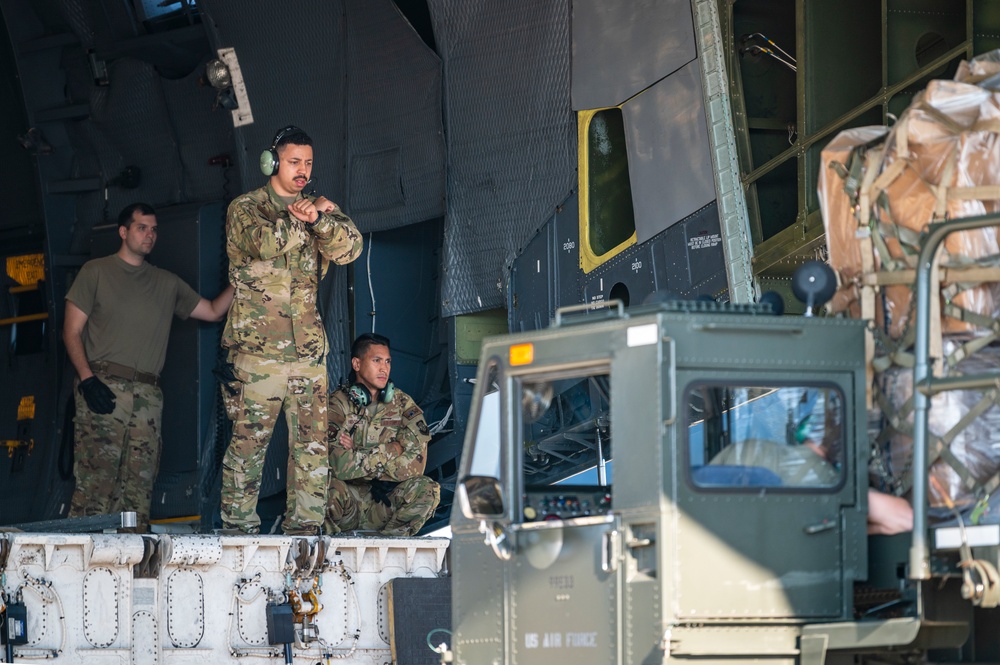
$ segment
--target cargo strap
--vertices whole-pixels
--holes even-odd
[[[875,276],[878,270],[891,273],[914,269],[924,233],[895,223],[887,191],[900,176],[914,168],[910,161],[907,125],[915,115],[908,111],[895,126],[892,161],[881,171],[886,149],[884,136],[855,148],[844,164],[834,163],[830,165],[844,181],[844,190],[854,207],[863,274]],[[943,255],[939,265],[948,271],[948,284],[940,288],[940,271],[936,271],[933,287],[942,297],[932,299],[932,358],[938,358],[935,374],[943,373],[1000,337],[1000,321],[958,305],[959,295],[996,279],[987,280],[981,268],[1000,264],[997,256],[974,259]],[[899,340],[870,323],[866,340],[869,387],[869,406],[878,405],[886,423],[872,444],[873,454],[872,469],[895,495],[909,491],[912,481],[908,464],[904,469],[889,469],[888,443],[894,434],[912,437],[913,397],[895,409],[881,381],[873,381],[873,372],[882,373],[893,367],[912,368],[916,360],[911,349],[915,340],[912,296],[910,311],[901,313],[907,323]],[[979,482],[949,447],[962,430],[993,406],[1000,404],[1000,387],[982,391],[982,399],[943,435],[931,435],[928,465],[943,461],[956,471],[964,488],[980,498],[1000,487],[1000,472]],[[1000,186],[956,186],[958,153],[955,149],[947,157],[939,186],[923,181],[934,200],[933,220],[946,219],[950,201],[1000,201]],[[966,127],[924,102],[920,95],[913,109],[954,132],[979,131],[1000,133],[1000,122],[991,118]],[[977,327],[979,335],[960,342],[945,356],[940,325],[942,315]],[[856,279],[852,287],[864,318],[873,323],[881,282]],[[962,270],[979,270],[979,279],[962,280]],[[912,289],[913,284],[896,280],[887,283],[904,284]]]

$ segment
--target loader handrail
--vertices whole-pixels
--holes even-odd
[[[992,226],[1000,226],[1000,213],[982,216],[955,219],[929,225],[922,242],[917,264],[916,287],[916,320],[915,359],[913,383],[914,416],[913,455],[913,530],[909,558],[909,579],[930,579],[930,559],[927,539],[928,451],[928,411],[929,391],[922,389],[930,379],[929,361],[930,347],[931,278],[935,265],[935,257],[942,241],[952,233]]]

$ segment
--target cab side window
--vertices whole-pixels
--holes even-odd
[[[842,484],[844,477],[845,434],[843,393],[833,386],[718,385],[703,384],[693,386],[687,390],[687,428],[690,478],[698,488],[789,488],[834,489]]]
[[[501,478],[501,407],[498,370],[494,362],[485,374],[486,381],[481,390],[481,402],[476,423],[470,424],[475,426],[476,436],[469,465],[469,475]]]

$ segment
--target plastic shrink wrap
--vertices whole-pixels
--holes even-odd
[[[919,234],[933,221],[986,214],[1000,209],[1000,93],[965,81],[935,80],[922,91],[887,134],[885,127],[866,127],[849,130],[838,135],[822,153],[818,186],[831,264],[838,273],[843,287],[832,305],[835,309],[873,318],[892,339],[902,338],[911,321],[912,290],[906,285],[883,286],[875,300],[876,312],[862,313],[858,303],[859,287],[865,274],[912,268],[918,250]],[[1000,250],[996,229],[991,228],[951,234],[939,259],[944,265],[962,265],[995,258]],[[995,283],[960,288],[950,295],[950,303],[975,314],[994,317],[1000,312],[1000,291]],[[1000,63],[986,59],[965,63],[959,74],[968,80],[987,82],[989,71],[1000,71]],[[941,331],[946,334],[974,332],[975,326],[945,315]],[[861,160],[852,170],[853,160]]]
[[[874,395],[880,408],[869,414],[870,430],[877,444],[871,464],[873,486],[899,495],[909,490],[912,479],[912,367],[893,365],[907,354],[913,317],[911,278],[890,280],[885,275],[914,268],[922,230],[931,222],[1000,211],[1000,50],[961,63],[954,81],[933,80],[891,127],[862,127],[841,132],[822,152],[818,187],[831,265],[837,272],[841,287],[831,304],[833,311],[873,320],[882,341],[874,347]],[[1000,388],[997,392],[961,391],[939,394],[932,399],[929,415],[932,437],[929,497],[933,506],[946,507],[950,501],[960,507],[974,502],[1000,474]],[[941,317],[932,334],[932,349],[937,373],[954,374],[1000,370],[1000,349],[988,345],[970,357],[960,345],[974,337],[977,347],[998,337],[993,325],[1000,311],[1000,291],[996,282],[958,281],[955,285],[942,284]],[[997,227],[949,235],[937,260],[946,267],[996,266],[1000,255]]]
[[[933,397],[929,411],[929,429],[932,435],[929,458],[934,460],[930,467],[929,495],[932,507],[947,507],[946,495],[959,509],[978,500],[977,490],[991,480],[1000,470],[1000,408],[994,399],[1000,399],[1000,394],[968,390],[942,393]],[[912,432],[912,369],[893,367],[878,375],[878,383],[887,403],[883,403],[883,430],[873,462],[873,486],[892,493],[899,493],[910,486],[913,447]],[[1000,371],[1000,348],[988,347],[961,362],[948,373],[957,374]],[[973,418],[962,428],[961,423],[972,412]],[[943,446],[938,448],[938,437],[943,437]]]

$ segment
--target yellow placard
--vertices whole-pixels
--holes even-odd
[[[34,418],[35,414],[35,403],[33,394],[21,398],[18,408],[17,417],[17,421],[26,420],[30,420]]]
[[[6,262],[6,271],[8,276],[13,279],[20,285],[24,286],[36,284],[40,281],[44,279],[44,255],[40,253],[7,257]]]

